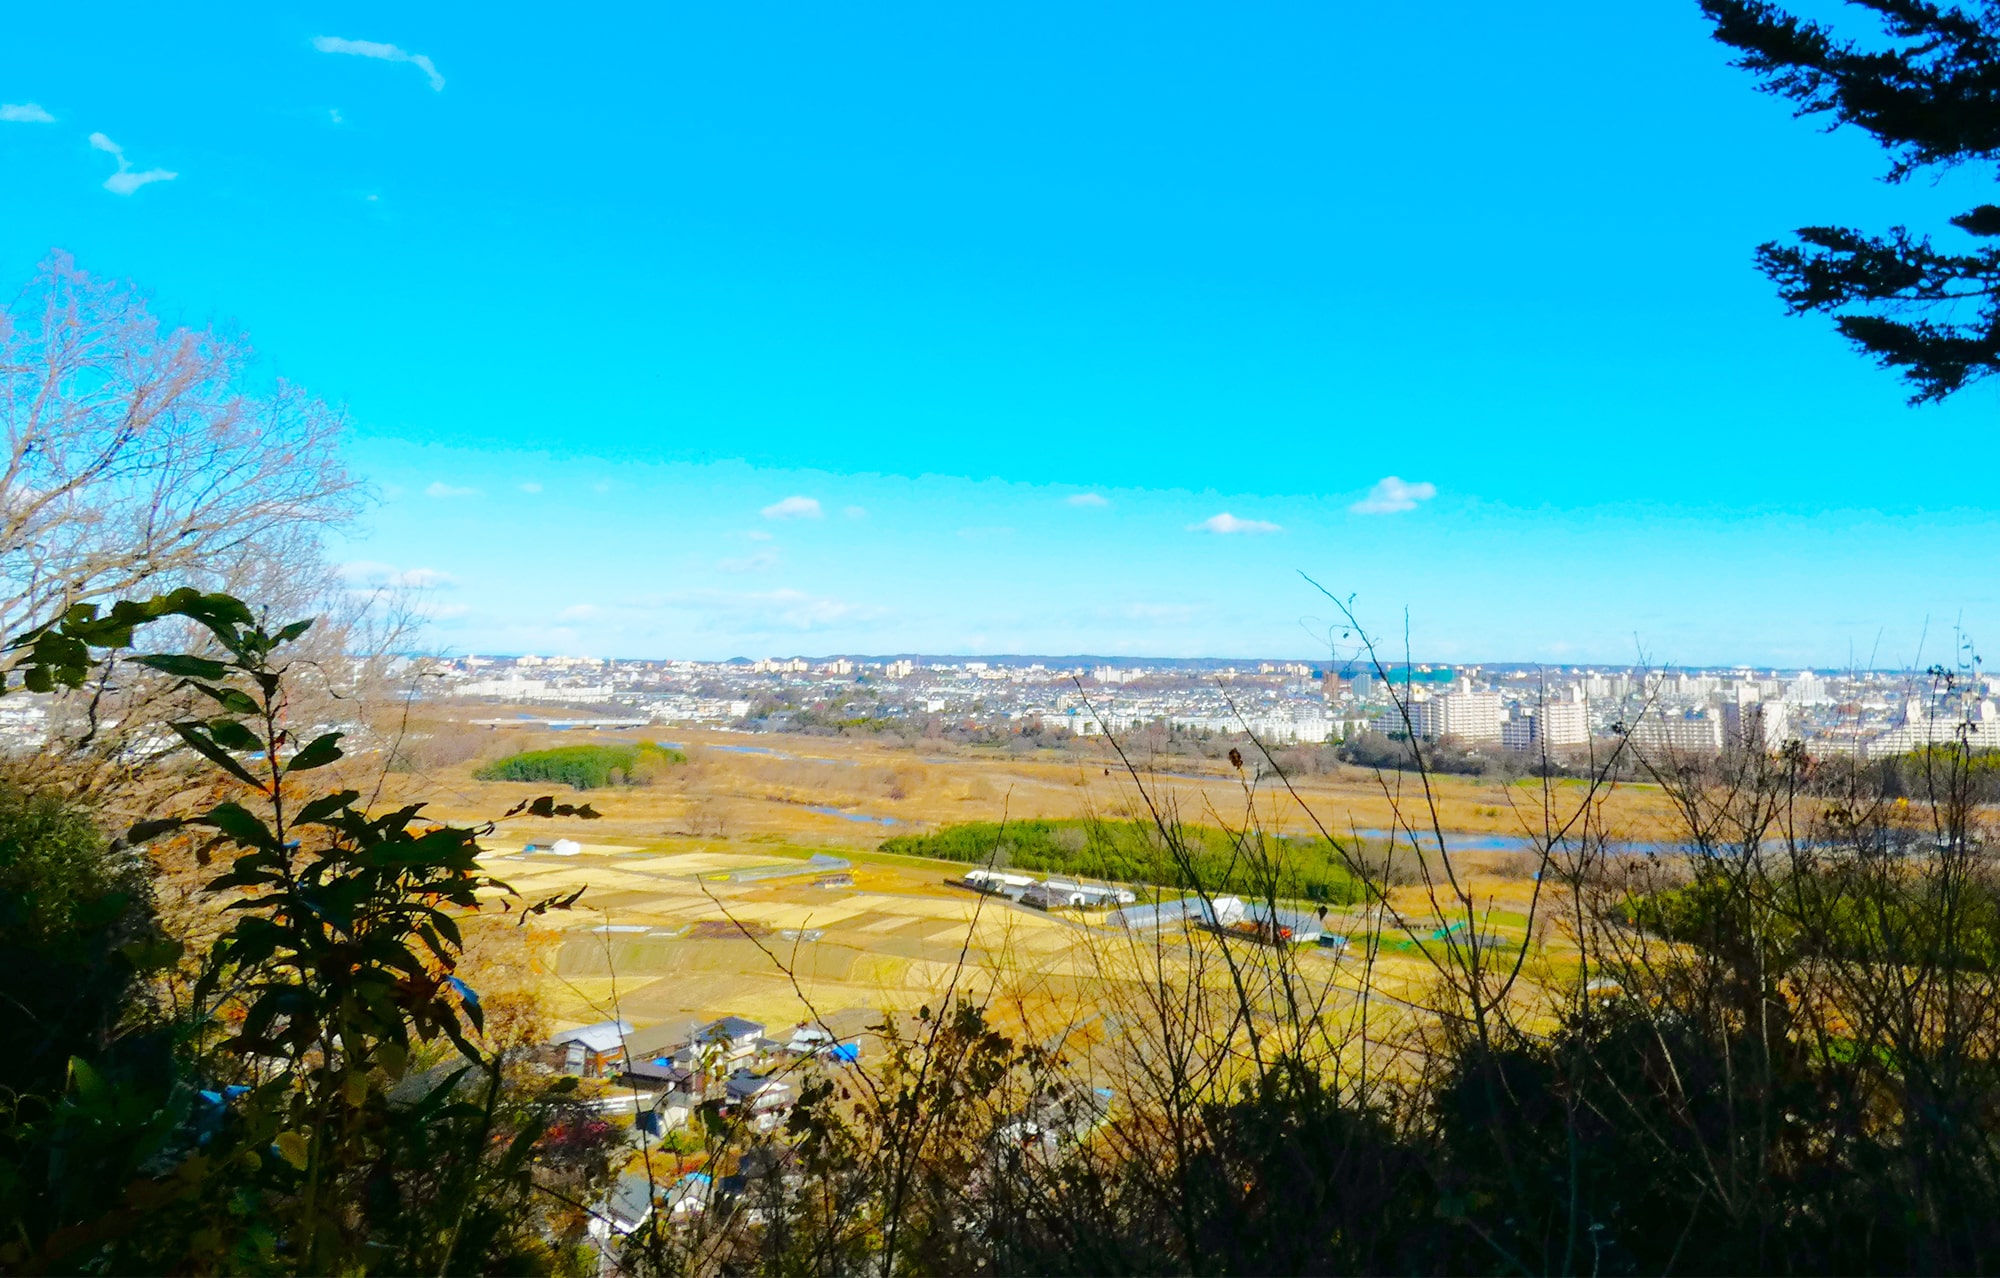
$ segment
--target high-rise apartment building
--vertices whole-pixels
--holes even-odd
[[[1587,706],[1579,701],[1566,700],[1544,704],[1534,709],[1533,720],[1537,742],[1551,747],[1569,747],[1587,744],[1591,735]]]
[[[1428,700],[1415,701],[1410,705],[1411,723],[1417,735],[1429,739],[1450,736],[1469,743],[1499,744],[1501,740],[1502,705],[1499,693],[1457,691]]]
[[[1771,752],[1781,749],[1789,734],[1789,717],[1787,704],[1780,701],[1739,701],[1725,703],[1722,708],[1723,731],[1728,742],[1744,749]]]
[[[1649,715],[1632,727],[1630,736],[1633,743],[1641,749],[1706,752],[1719,752],[1723,745],[1723,723],[1719,718],[1699,717],[1661,717]]]

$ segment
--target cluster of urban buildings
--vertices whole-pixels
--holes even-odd
[[[1452,740],[1476,749],[1562,752],[1621,732],[1645,747],[1716,751],[1737,742],[1773,750],[1795,738],[1817,752],[1881,757],[1963,736],[1976,745],[2000,746],[2000,677],[1974,675],[1953,679],[1875,671],[1679,670],[1591,667],[1401,665],[1384,670],[1355,663],[926,658],[841,656],[717,662],[468,657],[442,664],[442,693],[507,705],[592,707],[611,717],[780,731],[816,725],[924,729],[937,723],[1064,730],[1077,735],[1128,734],[1157,724],[1199,733],[1250,733],[1272,745],[1338,741],[1362,732]]]

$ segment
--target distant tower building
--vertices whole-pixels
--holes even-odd
[[[1810,670],[1805,670],[1787,687],[1784,700],[1795,705],[1814,705],[1822,703],[1826,700],[1825,683]]]
[[[1499,693],[1487,692],[1456,691],[1429,703],[1433,710],[1431,729],[1427,736],[1451,736],[1467,742],[1498,744],[1501,740],[1501,723],[1502,705]]]
[[[1782,747],[1790,731],[1790,716],[1784,702],[1724,702],[1722,709],[1722,730],[1730,743],[1748,750],[1761,750],[1767,754]]]
[[[1723,723],[1720,719],[1698,716],[1656,717],[1648,715],[1631,728],[1630,740],[1641,749],[1714,753],[1721,750],[1724,743]]]
[[[1545,704],[1537,709],[1534,716],[1536,742],[1552,748],[1580,746],[1588,743],[1590,735],[1587,708],[1581,701],[1567,700]]]
[[[1321,678],[1321,689],[1324,702],[1330,706],[1334,704],[1339,700],[1342,690],[1342,682],[1338,673],[1328,669]]]

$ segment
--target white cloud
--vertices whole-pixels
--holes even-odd
[[[339,576],[350,585],[374,589],[395,588],[432,589],[455,586],[458,582],[449,574],[433,568],[399,569],[392,565],[373,561],[356,561],[342,564],[336,570]]]
[[[804,592],[789,588],[746,595],[745,600],[756,610],[768,612],[784,624],[800,629],[806,629],[868,614],[874,612],[834,598],[808,595]]]
[[[752,573],[766,571],[776,567],[780,561],[776,551],[764,550],[744,557],[726,558],[720,561],[717,566],[721,571],[737,574]]]
[[[19,104],[0,104],[0,122],[33,123],[54,123],[56,118],[36,103],[21,103]]]
[[[760,510],[763,517],[774,520],[807,518],[818,519],[824,517],[821,505],[816,499],[796,495],[787,497]]]
[[[518,485],[520,491],[529,494],[539,494],[544,491],[544,487],[541,483],[533,481],[528,481]]]
[[[577,604],[566,608],[556,615],[558,620],[570,621],[591,620],[600,615],[601,609],[591,604]]]
[[[842,511],[848,519],[862,519],[867,517],[868,513],[866,509],[858,505],[849,505]]]
[[[434,499],[448,499],[472,497],[479,495],[478,490],[470,487],[459,487],[446,484],[441,481],[434,481],[424,489],[424,494]]]
[[[1169,625],[1184,624],[1194,620],[1206,610],[1205,605],[1174,603],[1170,604],[1134,602],[1124,605],[1120,612],[1124,619]]]
[[[101,132],[92,132],[87,140],[92,147],[115,157],[119,168],[103,184],[104,188],[118,195],[129,196],[143,186],[153,182],[174,180],[179,175],[171,170],[157,169],[134,172],[121,147]]]
[[[767,542],[772,540],[772,534],[762,530],[747,530],[740,535],[752,541]]]
[[[1265,521],[1239,518],[1228,512],[1221,512],[1202,522],[1188,526],[1188,530],[1222,535],[1237,534],[1269,534],[1283,531],[1279,525]]]
[[[146,184],[159,181],[171,181],[178,177],[177,172],[161,169],[152,169],[139,172],[122,171],[113,175],[103,184],[106,189],[116,194],[129,196]]]
[[[1093,492],[1086,492],[1071,495],[1066,500],[1066,504],[1073,507],[1086,508],[1098,508],[1110,506],[1109,500],[1100,494]]]
[[[331,123],[335,125],[339,125],[344,123],[344,119],[340,111],[336,107],[329,110],[329,118]]]
[[[455,579],[448,574],[436,569],[424,567],[407,570],[396,577],[394,584],[413,588],[426,589],[446,587],[455,585]]]
[[[428,56],[410,53],[393,44],[380,42],[355,40],[319,35],[312,40],[313,48],[324,53],[351,55],[397,63],[406,63],[415,66],[428,77],[431,88],[440,92],[446,82]]]
[[[1351,505],[1349,509],[1354,513],[1373,515],[1405,512],[1436,496],[1435,485],[1428,482],[1408,483],[1393,474],[1378,481],[1365,498]]]
[[[715,630],[768,629],[809,630],[838,623],[852,623],[878,619],[888,614],[885,609],[807,593],[792,587],[759,592],[697,591],[681,592],[659,598],[658,603],[667,607],[690,610],[699,616],[702,627]]]
[[[469,606],[461,603],[451,603],[437,606],[429,609],[426,614],[431,621],[446,621],[459,619],[469,615],[471,610]]]

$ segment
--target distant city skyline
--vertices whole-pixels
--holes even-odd
[[[417,590],[433,650],[721,657],[807,651],[1312,652],[1339,619],[1298,573],[1326,583],[1390,644],[1446,660],[1903,668],[1943,657],[1950,629],[2000,635],[2000,491],[1979,463],[2000,399],[1990,386],[1923,410],[1819,321],[1790,319],[1751,264],[1753,246],[1806,224],[1935,225],[1986,197],[1980,173],[1890,187],[1865,140],[1817,131],[1728,65],[1693,3],[1609,8],[1569,0],[1532,17],[1474,2],[1391,9],[1011,6],[1003,14],[896,3],[857,12],[455,10],[360,3],[333,17],[238,3],[189,12],[128,3],[22,10],[0,52],[0,277],[20,282],[52,247],[152,291],[162,312],[246,330],[266,367],[349,408],[349,460],[374,500],[331,548],[352,591]]]

